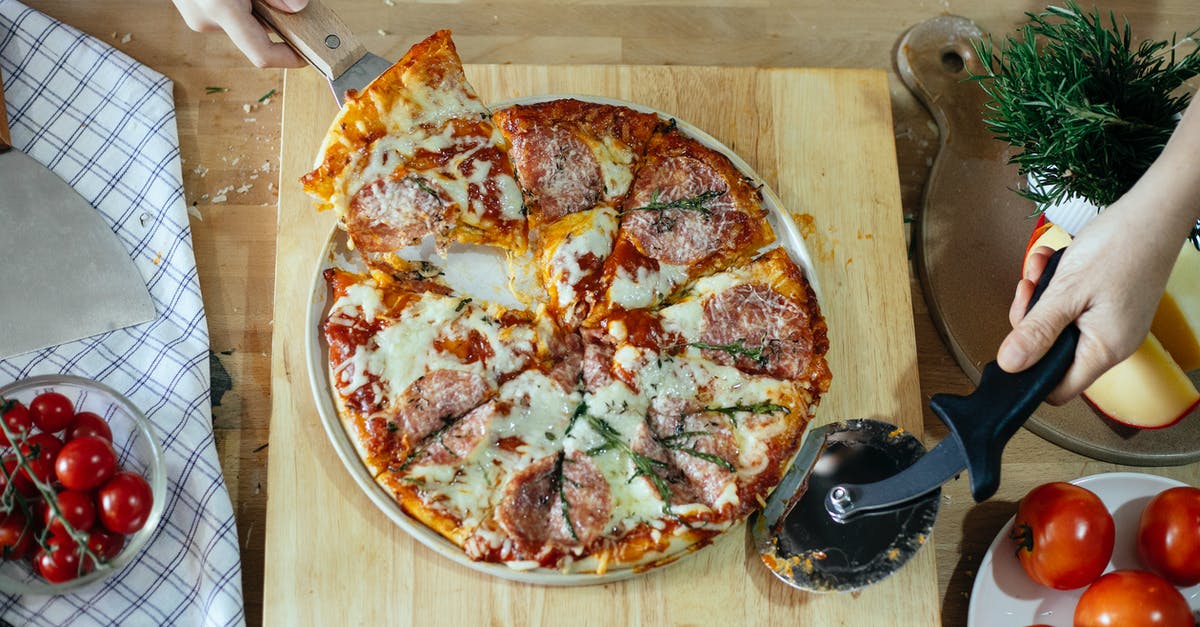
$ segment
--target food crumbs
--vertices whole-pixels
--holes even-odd
[[[382,29],[378,29],[377,32],[379,36],[387,36],[391,33]]]
[[[888,551],[887,555],[888,559],[894,561],[898,559],[900,555],[899,549],[893,547]]]
[[[247,103],[242,106],[244,113],[250,113],[252,109],[250,104]]]
[[[161,264],[162,260],[162,252],[158,251],[156,256],[152,261],[153,264],[157,266]]]
[[[896,438],[904,435],[905,431],[902,427],[898,427],[888,434],[887,438]]]
[[[801,234],[805,238],[810,237],[815,231],[815,219],[811,214],[805,213],[796,213],[792,215]]]
[[[130,33],[125,33],[121,38],[120,42],[123,44],[126,44],[130,42],[133,38],[132,34]]]

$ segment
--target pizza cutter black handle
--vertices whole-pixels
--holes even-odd
[[[966,456],[973,498],[979,502],[991,497],[999,487],[1002,451],[1011,437],[1060,382],[1073,361],[1080,333],[1076,325],[1072,322],[1062,332],[1045,355],[1034,365],[1018,373],[1003,371],[994,360],[985,366],[977,389],[968,396],[937,394],[932,397],[930,406],[958,440]],[[1057,268],[1063,249],[1051,255],[1027,307],[1032,309],[1048,285]]]

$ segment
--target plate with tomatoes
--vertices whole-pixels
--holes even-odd
[[[1200,562],[1190,557],[1200,553],[1200,530],[1194,523],[1200,512],[1196,490],[1177,480],[1143,473],[1117,472],[1084,477],[1065,484],[1047,484],[1034,489],[1023,500],[1019,511],[999,532],[983,558],[970,597],[968,627],[1019,627],[1030,625],[1074,626],[1077,608],[1085,619],[1116,617],[1127,622],[1132,614],[1153,613],[1157,605],[1182,617],[1176,624],[1193,625],[1194,616],[1200,616]],[[1182,563],[1170,563],[1165,556],[1189,556]],[[1071,534],[1054,535],[1055,526],[1073,529]],[[1182,541],[1177,529],[1192,529]],[[1092,586],[1097,588],[1079,606],[1081,599]],[[1183,610],[1175,593],[1181,595],[1188,608]],[[1150,622],[1167,626],[1171,622]],[[1105,546],[1111,544],[1111,557]],[[1086,490],[1071,490],[1074,485]]]

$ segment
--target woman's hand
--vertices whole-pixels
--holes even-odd
[[[306,61],[286,44],[273,42],[269,39],[267,29],[252,14],[250,0],[172,0],[190,28],[198,32],[224,31],[234,43],[254,65],[261,68],[270,67],[303,67]],[[307,6],[308,0],[263,0],[269,4],[286,12],[296,12]]]

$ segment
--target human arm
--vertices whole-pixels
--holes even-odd
[[[1081,231],[1064,254],[1056,274],[1037,305],[1025,316],[1026,306],[1051,252],[1043,247],[1033,252],[1025,274],[1018,284],[1009,315],[1014,328],[1000,346],[996,360],[1003,369],[1012,372],[1024,370],[1041,358],[1064,327],[1074,320],[1082,332],[1073,365],[1047,401],[1061,405],[1082,392],[1105,371],[1133,353],[1145,338],[1167,279],[1186,235],[1200,216],[1200,106],[1193,100],[1163,151],[1132,189],[1106,209]]]
[[[306,61],[286,44],[273,42],[269,39],[266,28],[252,14],[250,0],[172,0],[178,10],[190,28],[198,32],[223,31],[256,67],[303,67]],[[288,13],[302,10],[309,0],[263,0],[269,4]]]

